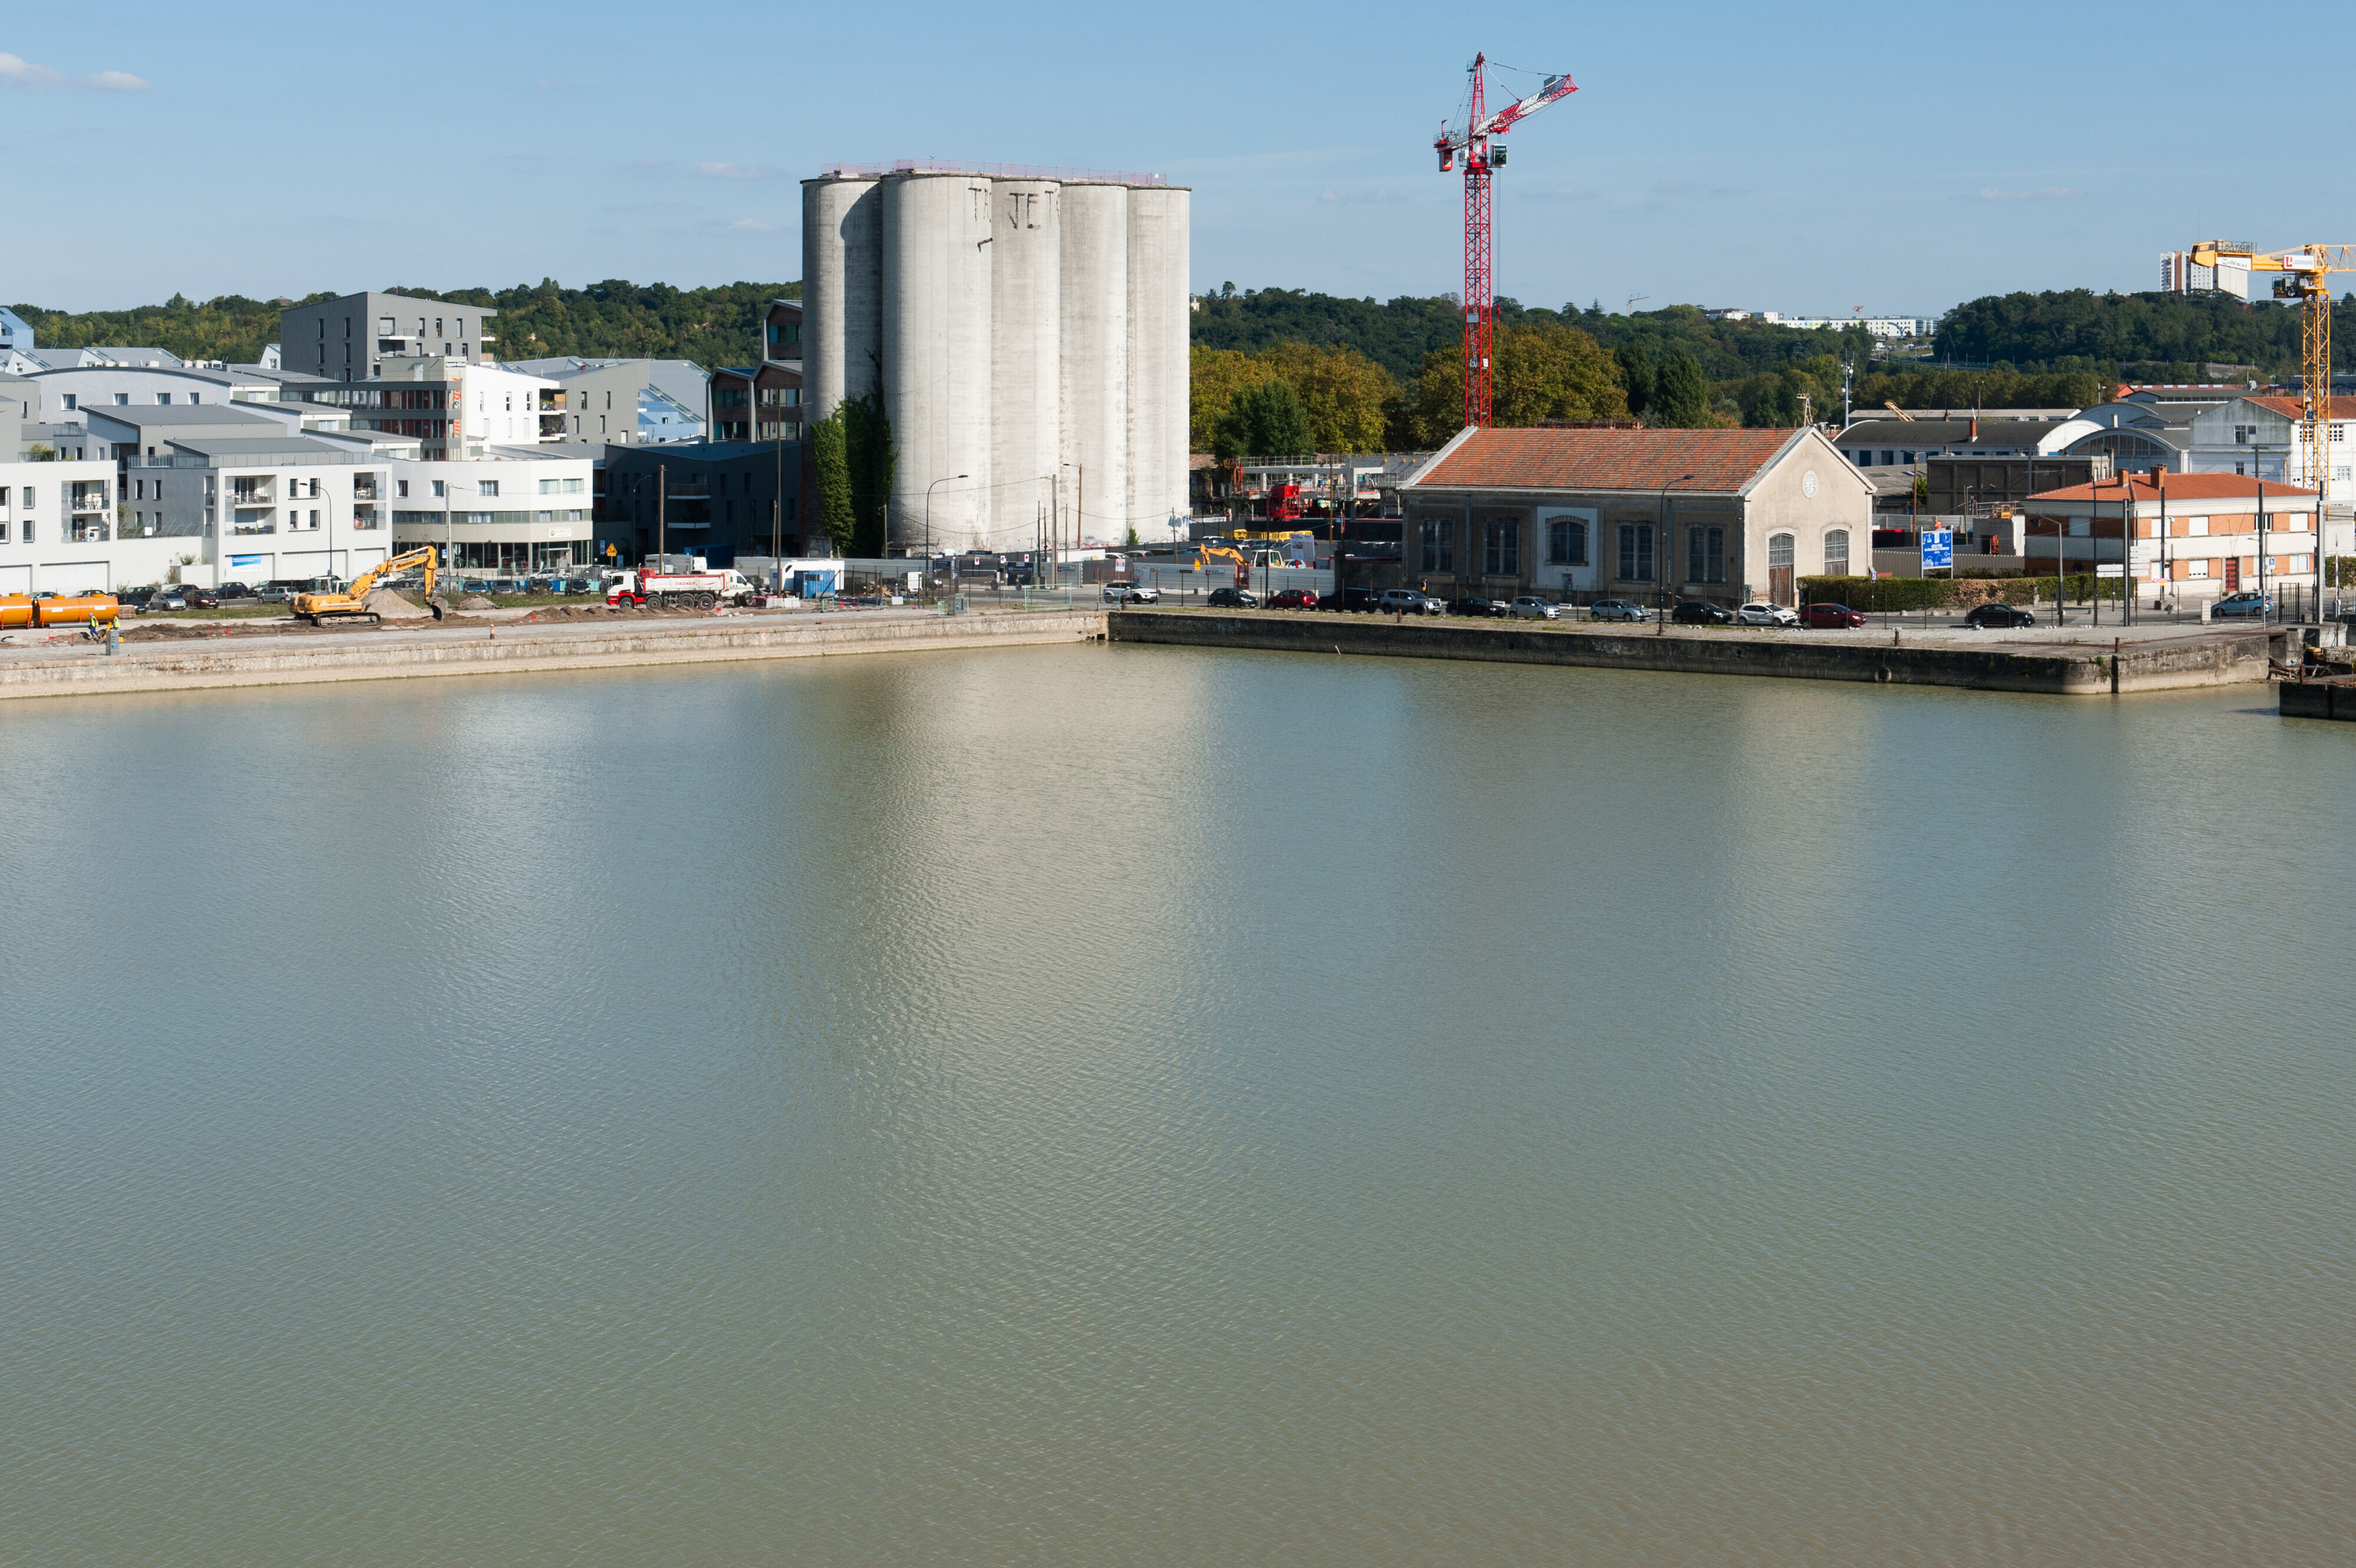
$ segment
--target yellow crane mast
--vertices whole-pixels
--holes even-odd
[[[2191,265],[2217,268],[2224,259],[2246,261],[2251,273],[2271,273],[2273,298],[2298,301],[2302,307],[2302,435],[2307,468],[2304,479],[2326,495],[2330,472],[2329,441],[2332,362],[2331,339],[2332,274],[2356,272],[2356,246],[2318,244],[2271,252],[2256,252],[2227,241],[2196,242],[2188,254]]]

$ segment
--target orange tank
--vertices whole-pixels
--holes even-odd
[[[102,594],[49,598],[34,601],[33,606],[37,625],[47,628],[88,625],[93,617],[102,624],[113,622],[119,618],[119,602],[112,596]]]
[[[31,627],[34,622],[33,600],[23,595],[0,596],[0,630]]]

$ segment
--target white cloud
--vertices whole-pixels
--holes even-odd
[[[63,91],[79,89],[109,91],[146,91],[152,85],[145,80],[124,72],[109,70],[80,78],[70,77],[48,68],[31,63],[12,54],[0,52],[0,85],[15,86],[32,91]]]
[[[2083,195],[2083,191],[2069,188],[2050,187],[2033,189],[2008,190],[1990,188],[1981,189],[1977,194],[1979,200],[2051,200],[2072,199]]]
[[[760,166],[745,166],[723,162],[706,162],[697,165],[697,174],[709,177],[733,179],[763,179],[772,177],[776,171],[770,167]]]
[[[746,234],[765,234],[776,232],[776,225],[761,221],[745,217],[727,225],[726,232]]]

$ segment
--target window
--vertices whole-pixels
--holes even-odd
[[[499,481],[493,480],[479,481],[477,488],[479,494],[487,498],[496,498],[499,492]]]
[[[168,392],[158,392],[155,399],[157,405],[170,405],[172,402],[172,394]]]
[[[435,497],[445,497],[445,481],[436,479],[432,482],[432,494]]]
[[[1880,460],[1881,466],[1893,466],[1896,454],[1891,450],[1886,449],[1880,452]]]
[[[1452,572],[1451,524],[1444,521],[1424,521],[1419,526],[1421,570],[1428,572]]]
[[[1771,570],[1778,568],[1790,569],[1794,565],[1794,536],[1788,533],[1780,533],[1771,537],[1769,543],[1769,565]]]
[[[1494,518],[1486,522],[1484,530],[1484,571],[1490,575],[1519,575],[1520,525],[1517,520]]]
[[[395,481],[395,489],[396,497],[400,499],[407,499],[410,493],[409,481],[404,479]]]
[[[1548,557],[1551,564],[1582,566],[1588,564],[1588,541],[1587,525],[1583,521],[1569,519],[1554,519],[1548,522]]]
[[[1849,537],[1847,530],[1831,530],[1825,536],[1826,572],[1827,575],[1848,575]]]
[[[1901,452],[1903,464],[1911,467],[1916,463],[1916,452],[1910,450]]]
[[[380,336],[393,336],[396,330],[395,318],[389,317],[380,317],[380,327],[379,331]]]
[[[1687,531],[1688,562],[1686,580],[1689,583],[1716,584],[1725,582],[1725,529],[1721,526],[1691,526]]]
[[[63,396],[63,405],[68,412],[77,411],[78,402],[77,394],[68,393]]]
[[[112,394],[112,403],[117,406],[128,406],[130,400],[129,393],[119,392]]]
[[[1654,534],[1652,524],[1619,524],[1619,579],[1625,581],[1652,581],[1654,575],[1653,553]]]

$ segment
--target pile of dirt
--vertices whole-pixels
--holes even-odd
[[[469,595],[459,602],[457,608],[470,610],[485,610],[498,608],[496,603],[489,598],[480,595]]]
[[[403,618],[423,618],[431,612],[391,589],[380,588],[370,593],[366,601],[366,608],[388,619]]]

